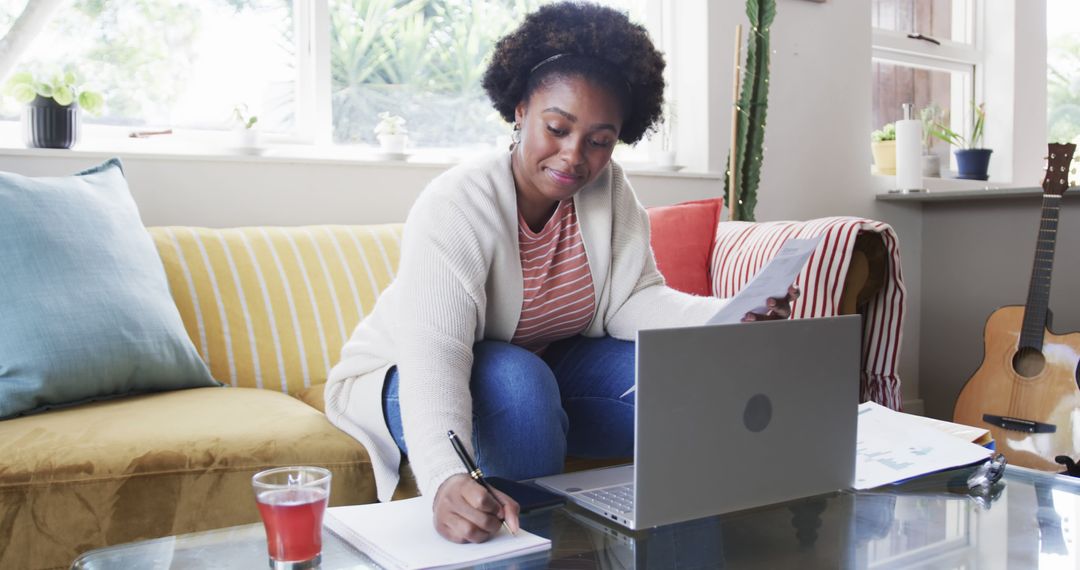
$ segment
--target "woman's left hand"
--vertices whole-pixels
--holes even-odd
[[[791,309],[791,305],[800,295],[800,289],[794,285],[788,287],[788,293],[786,297],[774,297],[767,300],[766,305],[768,309],[764,314],[760,313],[749,312],[742,318],[742,322],[749,322],[787,319],[790,315]]]

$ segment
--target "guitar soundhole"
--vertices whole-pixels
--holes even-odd
[[[1022,348],[1014,355],[1013,362],[1013,369],[1021,376],[1029,378],[1037,376],[1043,369],[1045,365],[1045,357],[1040,351],[1033,348]]]

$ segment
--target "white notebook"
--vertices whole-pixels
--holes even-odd
[[[431,501],[424,496],[411,499],[364,505],[335,507],[327,509],[324,521],[325,526],[366,554],[382,567],[400,569],[454,568],[479,564],[547,550],[552,547],[549,540],[521,530],[514,537],[504,529],[487,542],[476,544],[455,544],[441,537],[434,528]]]

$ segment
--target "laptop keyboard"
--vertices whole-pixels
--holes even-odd
[[[596,504],[610,511],[627,515],[632,515],[634,511],[634,487],[633,483],[628,483],[623,485],[583,492],[579,495],[586,498]]]

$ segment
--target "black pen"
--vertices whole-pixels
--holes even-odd
[[[447,433],[451,443],[465,467],[470,477],[486,489],[489,495],[501,507],[505,507],[495,494],[494,489],[485,479],[481,470],[472,459],[458,437],[453,430],[449,430]],[[502,524],[504,528],[513,535],[517,535],[508,527],[505,520],[501,520]]]

